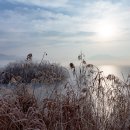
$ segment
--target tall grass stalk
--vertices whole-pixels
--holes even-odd
[[[119,79],[119,78],[111,74],[104,76],[102,71],[101,71],[95,66],[91,64],[87,64],[82,53],[79,57],[78,57],[80,61],[79,69],[78,67],[77,69],[73,63],[70,64],[72,74],[74,82],[70,82],[66,80],[62,86],[62,91],[58,91],[58,85],[55,83],[51,93],[44,97],[39,101],[36,97],[35,93],[36,89],[32,90],[26,83],[22,83],[17,84],[14,90],[10,89],[7,93],[7,89],[1,87],[0,92],[0,130],[61,130],[130,130],[130,75],[125,82]],[[52,71],[56,70],[58,75],[63,75],[62,71],[58,70],[57,66],[52,66],[56,69],[51,69],[51,65],[47,64],[45,68],[41,67],[41,71],[49,68],[47,73],[51,73]],[[18,66],[14,65],[13,72],[18,73],[16,67]],[[31,66],[31,70],[36,67],[38,70],[37,65],[33,64]],[[6,70],[12,71],[12,68],[8,66]],[[50,88],[48,84],[48,88],[42,89],[41,88],[41,92],[46,89]],[[28,70],[26,73],[28,79]],[[24,71],[26,70],[26,66],[23,70]],[[29,85],[34,85],[33,83]]]

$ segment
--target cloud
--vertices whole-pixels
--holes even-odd
[[[39,6],[44,7],[44,6],[57,7],[61,7],[62,5],[62,7],[66,4],[68,0],[58,0],[54,1],[50,0],[7,0],[10,2],[14,2],[12,3],[18,2],[16,3],[21,3],[29,5]]]
[[[121,0],[117,1],[109,0],[90,0],[86,1],[72,0],[71,1],[67,0],[54,0],[56,1],[48,0],[6,0],[6,3],[2,8],[0,12],[0,51],[9,53],[14,54],[19,52],[19,55],[23,55],[23,52],[27,53],[27,51],[31,51],[31,48],[35,53],[40,48],[44,48],[46,47],[55,52],[49,52],[54,54],[56,51],[57,46],[66,48],[66,52],[70,48],[79,47],[75,49],[77,51],[83,49],[88,49],[89,53],[93,53],[95,54],[101,51],[108,54],[112,51],[112,55],[117,55],[114,51],[121,55],[120,53],[127,49],[130,45],[128,44],[130,32],[130,24],[129,26],[130,18],[130,9],[128,4],[129,0]],[[109,45],[107,44],[108,48],[102,46],[95,38],[96,35],[95,26],[97,26],[97,23],[104,19],[108,19],[114,21],[118,26],[120,37],[111,42],[111,38]],[[125,51],[126,55],[129,56],[128,51]],[[4,3],[4,2],[0,0],[0,3]],[[117,44],[118,46],[118,52],[117,49]]]
[[[16,56],[10,55],[8,55],[0,53],[0,61],[12,60],[16,60],[17,59]]]

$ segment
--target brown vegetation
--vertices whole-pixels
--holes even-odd
[[[130,130],[130,88],[129,75],[126,82],[122,81],[117,77],[111,74],[106,77],[104,77],[101,71],[95,66],[91,64],[87,64],[82,55],[77,58],[82,62],[77,70],[72,62],[70,65],[72,71],[73,79],[73,83],[66,81],[64,88],[64,94],[61,94],[56,88],[53,92],[53,98],[49,96],[43,99],[39,102],[35,97],[34,93],[30,91],[26,85],[21,83],[22,84],[17,85],[16,89],[11,91],[13,93],[5,94],[0,95],[0,130]],[[33,78],[31,82],[36,82],[37,79]],[[0,92],[0,94],[3,93],[5,92]]]
[[[13,82],[11,81],[18,83],[31,83],[33,79],[36,79],[37,83],[52,84],[57,82],[61,82],[67,79],[68,78],[68,74],[67,70],[63,67],[60,66],[56,64],[51,64],[48,62],[43,62],[39,64],[37,63],[29,62],[19,63],[15,62],[17,63],[11,63],[8,65],[1,71],[0,76],[0,83],[4,84],[8,84]]]

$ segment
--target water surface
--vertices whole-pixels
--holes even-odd
[[[106,76],[109,74],[113,74],[118,77],[122,79],[125,78],[125,80],[130,73],[130,66],[122,66],[108,65],[101,65],[103,66],[99,66],[99,69],[104,72],[102,73]]]

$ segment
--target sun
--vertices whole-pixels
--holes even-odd
[[[115,23],[111,21],[105,20],[101,20],[96,26],[96,32],[98,39],[103,40],[110,40],[114,38],[117,34],[117,27]]]

